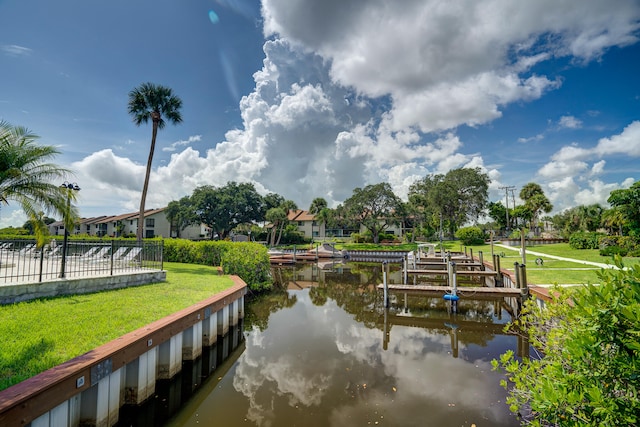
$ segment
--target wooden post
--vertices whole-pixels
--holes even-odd
[[[386,261],[383,261],[382,265],[383,275],[383,280],[384,290],[383,299],[384,299],[383,303],[385,308],[389,307],[388,286],[387,275],[387,271],[386,267],[387,263]]]
[[[528,287],[526,271],[526,265],[522,263],[521,268],[521,293],[523,297],[528,295]]]
[[[481,251],[479,251],[478,254],[480,266],[480,270],[483,271],[485,270],[483,255],[483,252]]]
[[[522,264],[526,265],[526,247],[525,230],[523,227],[521,230],[521,250],[522,260]]]

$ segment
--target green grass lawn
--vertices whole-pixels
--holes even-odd
[[[188,264],[164,263],[167,274],[166,282],[98,293],[29,301],[0,307],[0,390],[4,389],[134,330],[194,304],[234,285],[230,278],[218,275],[214,267]]]
[[[572,262],[557,260],[549,257],[527,254],[526,258],[527,278],[528,282],[534,284],[571,284],[598,283],[597,271],[599,271],[598,267]],[[599,250],[580,250],[572,249],[567,242],[555,244],[527,246],[527,250],[552,255],[569,258],[614,265],[612,257],[604,257],[599,255]],[[521,263],[519,252],[494,245],[494,253],[501,255],[501,267],[513,271],[515,262]],[[473,250],[475,256],[482,250],[485,261],[491,261],[491,245],[479,245],[466,247]],[[631,265],[640,262],[640,258],[624,257],[623,261],[625,265]],[[543,262],[542,266],[535,263],[537,258],[541,258]]]

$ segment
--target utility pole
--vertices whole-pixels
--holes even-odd
[[[509,191],[513,191],[515,188],[515,186],[504,186],[498,188],[505,190],[506,212],[506,229],[508,235],[509,227],[509,207],[508,203],[509,197]],[[515,208],[515,200],[513,200],[513,204]]]

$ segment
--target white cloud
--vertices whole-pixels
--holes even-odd
[[[578,205],[588,205],[597,203],[607,207],[607,200],[611,191],[620,188],[619,184],[613,183],[606,184],[599,180],[594,180],[588,182],[588,187],[581,190],[576,193],[574,200]]]
[[[596,154],[600,156],[622,154],[640,158],[640,121],[634,121],[625,128],[621,134],[613,136],[609,138],[602,138],[598,143],[594,150]]]
[[[582,126],[582,121],[573,116],[563,116],[559,119],[558,123],[559,127],[563,128],[576,129],[581,128]]]
[[[624,183],[605,183],[600,180],[591,180],[587,178],[604,175],[607,161],[604,157],[623,155],[635,157],[640,157],[640,121],[634,121],[623,129],[621,133],[607,138],[600,139],[594,147],[582,147],[575,143],[563,147],[551,156],[551,161],[541,167],[538,171],[538,175],[542,178],[548,180],[548,186],[554,194],[550,197],[558,209],[569,207],[578,204],[586,204],[599,203],[605,205],[610,191],[619,188],[625,188]],[[582,188],[575,181],[583,181],[586,186]]]
[[[2,205],[0,212],[0,228],[13,227],[21,227],[27,220],[27,218],[23,211],[12,204],[10,205]]]
[[[32,53],[32,49],[25,47],[17,45],[4,45],[0,47],[0,49],[6,54],[10,56],[27,56],[31,54]]]
[[[386,0],[320,2],[313,0],[262,0],[264,31],[270,38],[265,42],[263,68],[254,74],[255,89],[240,100],[242,126],[227,132],[223,141],[197,141],[211,148],[201,153],[188,146],[197,136],[175,142],[162,150],[174,151],[168,163],[153,171],[147,206],[160,206],[191,193],[197,185],[225,185],[228,181],[253,182],[261,193],[276,192],[306,208],[314,197],[325,197],[331,207],[349,197],[355,187],[386,181],[402,197],[415,179],[467,165],[484,167],[485,160],[455,132],[460,125],[481,126],[499,118],[509,104],[535,100],[562,85],[559,77],[533,74],[532,66],[560,57],[586,62],[601,57],[608,48],[636,42],[640,5],[625,0],[584,0],[578,9],[573,3],[550,0],[515,2],[504,0],[468,0],[461,2],[430,0],[406,0],[401,8]],[[538,172],[556,199],[570,203],[591,177],[604,174],[605,157],[622,154],[640,157],[640,122],[633,122],[619,135],[601,139],[595,147],[573,144],[560,148]],[[92,206],[107,194],[129,200],[113,209],[136,210],[145,168],[106,149],[84,159],[76,165],[95,191],[83,191]],[[492,192],[499,186],[501,174],[497,166],[483,169],[492,176]],[[567,114],[558,123],[566,127],[579,127],[582,122]],[[543,133],[518,142],[542,141]]]
[[[567,160],[560,160],[558,161],[551,161],[538,170],[538,174],[544,178],[555,179],[565,177],[572,177],[580,174],[588,168],[588,164],[585,162],[574,160],[575,161]]]
[[[600,57],[608,47],[626,45],[636,41],[638,6],[632,2],[617,1],[614,6],[595,0],[584,1],[578,9],[572,4],[552,0],[518,3],[498,0],[457,2],[416,0],[404,2],[402,7],[391,7],[387,1],[374,0],[364,3],[352,0],[319,4],[310,0],[263,0],[264,31],[266,35],[285,38],[303,49],[317,53],[330,62],[330,72],[334,81],[372,97],[391,95],[393,102],[391,113],[395,131],[408,126],[418,126],[424,131],[449,129],[462,124],[478,125],[500,117],[500,106],[516,101],[537,99],[546,91],[558,86],[559,82],[543,76],[527,75],[532,65],[556,56],[575,56],[585,61]]]
[[[604,159],[593,164],[593,165],[591,169],[591,175],[600,175],[603,173],[606,162]]]
[[[525,143],[541,141],[543,138],[544,140],[544,135],[542,134],[537,134],[537,135],[530,137],[527,138],[523,137],[518,138],[517,142],[518,141],[520,143]]]
[[[172,143],[168,146],[162,148],[162,151],[168,152],[172,152],[176,151],[179,147],[186,146],[194,142],[197,142],[201,140],[201,135],[193,135],[195,136],[191,136],[186,140],[182,140]]]

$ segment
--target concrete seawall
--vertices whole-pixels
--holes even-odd
[[[15,426],[28,425],[32,427],[83,426],[113,426],[118,422],[119,410],[124,404],[141,404],[153,395],[157,380],[171,378],[180,371],[183,361],[192,361],[201,356],[203,348],[212,346],[219,338],[228,334],[230,326],[236,326],[244,317],[244,297],[248,287],[238,276],[232,276],[234,286],[199,303],[152,323],[0,392],[0,426]]]

